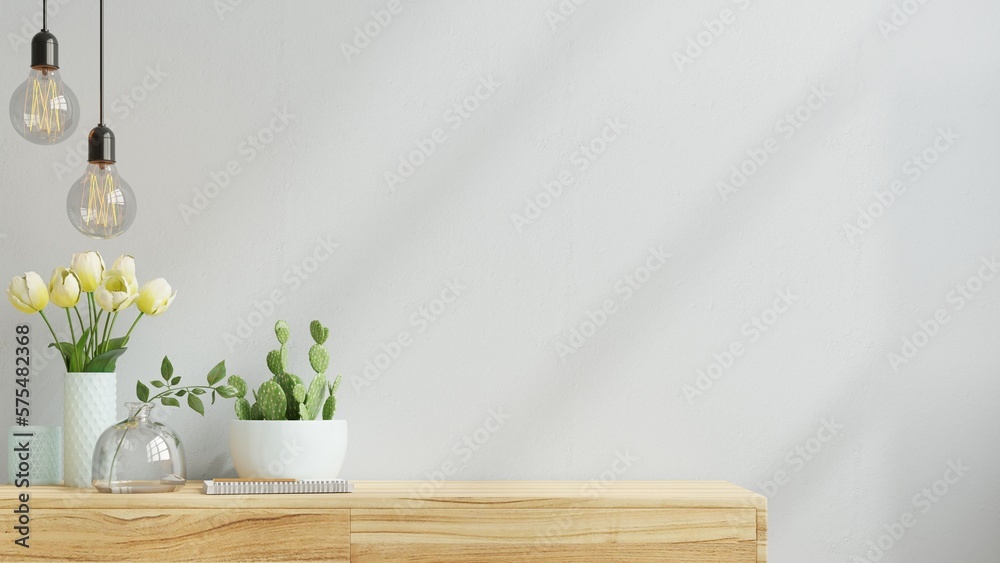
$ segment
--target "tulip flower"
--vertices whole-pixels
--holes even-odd
[[[173,288],[162,278],[157,278],[146,283],[139,292],[136,302],[137,306],[141,313],[152,316],[156,316],[165,312],[169,307],[176,295],[176,292],[171,293]]]
[[[129,255],[122,255],[115,260],[111,269],[119,271],[127,279],[132,290],[132,295],[136,295],[138,291],[138,285],[135,271],[136,271],[134,258]]]
[[[168,310],[177,294],[163,278],[148,281],[140,290],[136,275],[136,265],[133,257],[126,254],[119,256],[108,269],[101,255],[95,251],[73,254],[69,268],[55,268],[48,284],[35,272],[29,272],[12,279],[6,291],[9,300],[16,309],[28,314],[38,313],[45,323],[53,339],[53,344],[61,354],[68,372],[113,372],[118,358],[125,352],[130,337],[139,320],[145,316],[159,316]],[[44,310],[50,301],[65,312],[69,336],[57,335]],[[115,324],[121,312],[135,303],[140,311],[123,337],[115,337]]]
[[[103,280],[94,293],[95,302],[107,313],[116,313],[130,306],[137,296],[137,289],[134,284],[130,284],[128,279],[123,272],[116,270],[109,270],[104,273]]]
[[[49,304],[49,291],[41,277],[36,272],[28,272],[12,279],[6,291],[8,298],[14,307],[27,314],[31,314],[42,311]]]
[[[66,268],[57,268],[53,273],[48,289],[52,303],[59,307],[66,309],[75,308],[80,299],[81,293],[81,286],[80,281],[76,274],[71,270]]]
[[[100,254],[95,251],[89,251],[89,252],[74,254],[72,258],[70,268],[77,276],[80,281],[81,288],[84,292],[91,293],[95,291],[102,281],[105,268],[104,262]]]

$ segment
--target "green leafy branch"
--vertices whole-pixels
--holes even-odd
[[[226,378],[226,372],[225,361],[220,362],[208,373],[207,378],[208,385],[201,385],[181,386],[181,376],[175,376],[173,367],[167,356],[163,358],[161,365],[161,379],[151,381],[148,386],[141,381],[137,381],[136,388],[137,398],[143,403],[150,404],[159,401],[163,406],[174,407],[181,407],[180,399],[186,396],[187,405],[195,411],[204,416],[204,404],[201,397],[211,392],[211,404],[215,403],[217,396],[225,398],[235,398],[239,392],[232,385],[218,384]],[[151,396],[151,387],[159,392]]]

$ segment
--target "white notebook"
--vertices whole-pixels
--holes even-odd
[[[204,481],[204,494],[236,495],[259,494],[300,494],[323,493],[349,493],[353,491],[353,485],[346,480],[338,479],[336,480],[306,480],[282,482],[266,481],[217,482],[213,480]]]

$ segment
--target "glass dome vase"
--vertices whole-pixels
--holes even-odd
[[[95,448],[92,466],[92,484],[98,491],[106,493],[150,493],[173,492],[186,484],[186,467],[183,446],[175,432],[164,424],[152,421],[149,415],[154,405],[144,403],[125,403],[130,416],[105,430],[99,438]]]

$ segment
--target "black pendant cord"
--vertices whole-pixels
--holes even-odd
[[[105,106],[104,63],[104,0],[100,0],[100,45],[99,54],[100,120],[99,125],[91,130],[89,137],[88,162],[105,165],[115,163],[115,136],[111,129],[106,126],[104,110]]]
[[[100,0],[100,85],[100,124],[103,128],[105,124],[104,115],[104,0]]]
[[[43,16],[42,29],[32,37],[31,44],[31,68],[38,70],[59,69],[58,56],[58,42],[54,35],[48,31],[47,18],[48,11],[47,6],[47,0],[42,0],[42,12]]]

